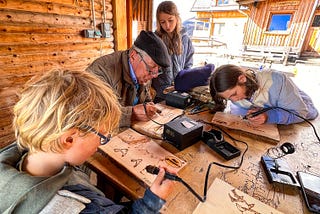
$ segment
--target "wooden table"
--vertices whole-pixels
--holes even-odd
[[[234,170],[223,168],[213,165],[210,172],[208,189],[216,176],[251,196],[285,213],[309,213],[305,205],[301,194],[299,188],[270,184],[260,162],[261,156],[265,154],[268,149],[277,145],[271,144],[258,137],[249,136],[241,132],[228,130],[227,132],[237,139],[247,142],[249,147],[247,152],[244,157],[244,161],[240,169]],[[316,174],[320,174],[320,145],[310,125],[306,123],[289,125],[278,125],[281,138],[278,146],[286,142],[290,142],[295,145],[296,150],[294,154],[289,154],[282,158],[287,161],[294,174],[298,171],[308,171]],[[200,141],[193,145],[181,151],[178,150],[166,142],[156,141],[162,146],[182,159],[186,160],[189,163],[179,172],[179,176],[193,188],[199,195],[203,196],[204,180],[209,163],[215,161],[227,165],[237,166],[241,158],[237,158],[227,161],[219,156],[205,144]],[[121,191],[130,199],[136,199],[143,196],[146,186],[127,172],[125,168],[119,168],[119,165],[108,158],[97,153],[87,161],[89,165],[98,175],[99,179],[105,179],[115,187]],[[165,205],[162,210],[162,213],[192,213],[199,201],[183,184],[177,183],[175,189],[169,197]],[[211,122],[212,114],[205,112],[190,117],[194,119],[202,119]],[[243,152],[246,146],[239,142],[234,142],[225,135],[225,139],[237,147]],[[318,131],[320,125],[319,118],[312,122]],[[206,130],[212,129],[209,125],[205,125]]]

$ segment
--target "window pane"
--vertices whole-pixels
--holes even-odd
[[[229,0],[218,0],[218,5],[229,4]]]
[[[196,26],[196,30],[203,30],[203,24],[205,23],[201,22],[197,22]]]
[[[204,30],[209,30],[209,23],[204,23],[205,25],[204,26]]]
[[[271,21],[269,26],[268,31],[286,31],[289,25],[291,17],[291,14],[272,14]]]
[[[320,27],[320,15],[316,15],[313,21],[312,26],[313,27]]]

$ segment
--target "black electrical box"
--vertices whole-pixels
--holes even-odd
[[[163,136],[165,140],[166,140],[180,150],[182,150],[187,147],[194,144],[195,143],[201,139],[203,129],[203,125],[187,117],[181,117],[169,122],[164,125],[164,129]]]
[[[292,186],[299,187],[301,186],[293,174],[286,160],[280,159],[274,159],[268,156],[265,155],[261,157],[261,162],[264,169],[266,173],[269,183],[278,184],[280,184],[282,188],[283,186],[284,185]]]
[[[182,109],[184,109],[191,104],[191,95],[187,94],[189,93],[183,92],[174,91],[167,94],[165,99],[166,101],[166,105]]]
[[[232,145],[226,141],[225,141],[221,131],[216,130],[213,129],[209,131],[204,131],[202,136],[202,140],[212,149],[220,155],[226,160],[229,160],[238,156],[240,156],[240,150]]]

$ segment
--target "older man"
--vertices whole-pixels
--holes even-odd
[[[151,79],[158,77],[159,73],[159,68],[166,68],[170,66],[170,60],[166,46],[158,36],[152,32],[141,31],[139,35],[130,49],[123,51],[117,51],[111,54],[103,56],[95,60],[86,70],[95,74],[105,82],[110,85],[118,96],[119,101],[122,106],[122,116],[120,126],[130,126],[132,120],[146,121],[155,114],[157,110],[152,102],[152,98],[150,93],[151,83]],[[145,106],[146,108],[141,104],[148,102]]]

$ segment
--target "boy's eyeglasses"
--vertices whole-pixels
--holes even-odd
[[[162,72],[159,72],[158,68],[157,71],[153,71],[151,70],[149,65],[148,65],[144,59],[143,55],[139,52],[137,52],[141,59],[145,65],[146,69],[150,75],[154,75],[153,76],[162,74]]]
[[[111,138],[111,134],[109,134],[106,136],[102,134],[93,128],[93,127],[86,125],[85,128],[90,131],[94,133],[100,137],[100,144],[103,145],[107,144],[110,140]]]

